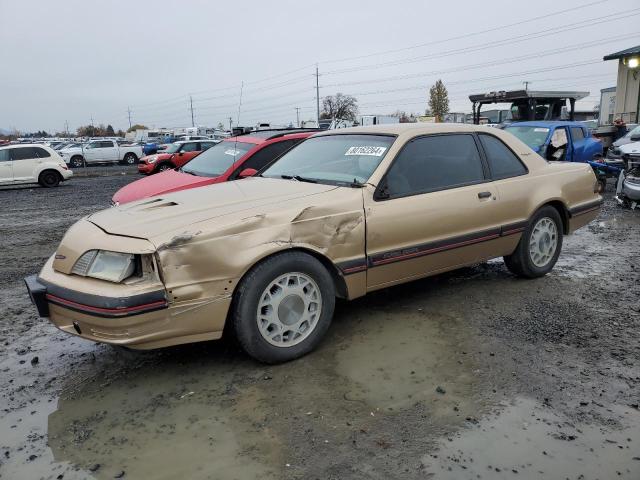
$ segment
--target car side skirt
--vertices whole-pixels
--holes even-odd
[[[503,237],[521,234],[528,225],[528,221],[521,221],[492,229],[475,232],[468,234],[411,246],[400,249],[396,249],[378,253],[357,259],[341,262],[337,265],[342,274],[346,276],[380,266],[443,252],[497,239]]]

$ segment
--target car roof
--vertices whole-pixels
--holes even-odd
[[[285,129],[281,130],[261,130],[238,136],[225,138],[222,142],[238,142],[260,144],[273,139],[280,138],[304,138],[320,131],[317,129]]]
[[[49,148],[45,145],[36,143],[21,143],[17,144],[14,144],[0,145],[0,148],[5,148],[9,147],[14,148],[28,147],[32,147]]]
[[[577,126],[584,127],[581,121],[525,121],[523,122],[514,122],[506,126],[505,128],[512,126],[521,126],[548,127],[571,126]]]
[[[484,132],[489,131],[494,132],[495,128],[482,125],[451,123],[428,123],[418,122],[416,123],[403,123],[387,124],[359,127],[354,127],[332,130],[326,130],[315,134],[314,136],[336,135],[343,134],[365,134],[396,135],[409,134],[414,135],[440,133],[472,132],[479,131]]]

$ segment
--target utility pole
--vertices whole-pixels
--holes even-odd
[[[233,121],[231,116],[228,118],[229,122],[229,130],[232,131],[232,125]]]
[[[319,75],[318,64],[316,64],[316,74],[315,72],[316,80],[316,93],[317,113],[317,119],[316,117],[317,123],[317,127],[319,127],[320,114],[320,110],[319,89]]]
[[[127,110],[129,123],[129,128],[133,127],[132,126],[131,115],[131,111],[129,106]]]
[[[65,120],[65,132],[68,138],[69,134],[69,124],[67,120]]]
[[[93,116],[91,116],[91,137],[93,137],[95,136],[95,132],[94,121]]]
[[[528,81],[524,81],[523,83],[525,87],[525,91],[528,91],[528,85],[532,82]]]
[[[295,107],[296,113],[297,123],[297,127],[300,128],[300,117],[299,115],[300,111],[300,107]]]
[[[191,113],[192,127],[194,127],[195,126],[194,117],[193,105],[192,96],[190,96],[190,107]]]

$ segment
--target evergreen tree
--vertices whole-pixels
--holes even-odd
[[[447,90],[440,78],[430,89],[429,94],[429,102],[428,100],[429,109],[436,118],[436,122],[442,122],[445,114],[449,112],[449,103]]]

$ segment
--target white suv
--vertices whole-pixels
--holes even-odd
[[[0,185],[32,183],[38,183],[45,187],[55,187],[62,181],[68,180],[73,174],[58,153],[48,146],[33,144],[19,144],[0,147]]]

